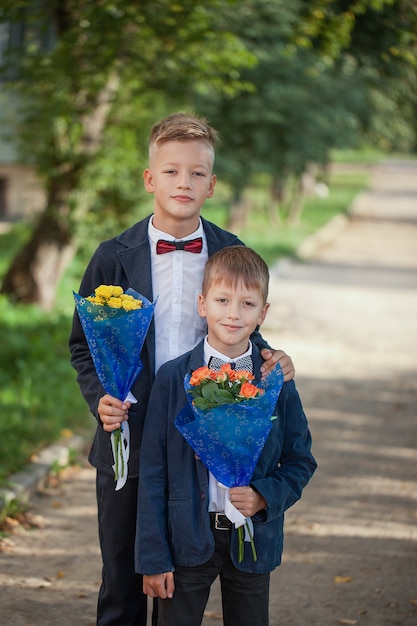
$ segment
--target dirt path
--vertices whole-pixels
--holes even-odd
[[[417,164],[387,162],[376,169],[371,190],[358,199],[355,216],[342,232],[304,264],[281,263],[272,269],[270,301],[272,306],[264,333],[273,345],[282,347],[293,356],[297,371],[297,384],[310,422],[319,468],[301,501],[287,513],[284,560],[271,579],[271,626],[329,626],[337,624],[357,624],[361,626],[415,626],[417,619]],[[43,494],[33,497],[32,512],[39,527],[27,531],[21,527],[4,542],[0,557],[0,623],[9,626],[92,626],[95,622],[96,595],[100,576],[100,558],[97,540],[93,469],[85,467],[77,471],[71,470]],[[222,624],[218,587],[213,589],[203,626]]]

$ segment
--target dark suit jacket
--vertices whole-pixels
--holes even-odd
[[[150,247],[148,237],[149,216],[112,239],[101,243],[92,258],[85,272],[79,291],[82,296],[90,295],[99,284],[119,285],[125,290],[130,287],[153,302],[154,296],[152,291]],[[113,462],[110,438],[110,434],[103,430],[97,411],[99,401],[105,392],[97,377],[94,366],[77,312],[75,312],[69,343],[71,354],[71,362],[77,373],[77,379],[82,393],[91,411],[97,420],[97,429],[89,459],[92,465],[109,474],[113,474],[112,466]],[[154,339],[155,332],[153,323],[151,323],[141,354],[143,369],[132,388],[132,392],[139,401],[129,409],[129,423],[131,436],[129,468],[129,476],[138,476],[139,452],[146,409],[149,396],[154,377],[155,354]],[[203,219],[203,226],[207,241],[209,256],[227,246],[243,244],[236,236]],[[262,338],[259,333],[254,333],[253,340],[262,348],[268,346]]]
[[[140,464],[135,562],[137,572],[143,574],[158,574],[174,570],[177,566],[192,567],[205,563],[214,553],[214,539],[209,520],[209,486],[207,469],[175,426],[175,419],[187,402],[183,383],[185,374],[203,366],[204,341],[191,351],[161,366],[156,377],[148,405]],[[257,562],[253,560],[250,544],[245,542],[244,560],[239,564],[237,530],[233,528],[230,545],[230,556],[236,568],[250,573],[265,573],[273,570],[282,561],[284,512],[298,500],[317,466],[311,451],[311,439],[307,421],[293,380],[283,385],[274,413],[278,416],[272,423],[272,427],[252,477],[251,484],[267,501],[269,507],[253,516],[255,545],[257,552]],[[255,383],[259,382],[262,359],[254,344],[253,353]]]

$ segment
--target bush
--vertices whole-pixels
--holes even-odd
[[[2,416],[0,422],[0,480],[20,469],[31,457],[45,446],[60,439],[63,429],[82,431],[91,427],[92,421],[75,380],[75,372],[69,363],[68,339],[71,321],[71,315],[43,313],[35,307],[11,305],[6,298],[0,296],[0,408]]]

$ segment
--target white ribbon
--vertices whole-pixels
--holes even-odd
[[[121,446],[118,446],[116,451],[116,446],[114,438],[114,432],[111,433],[111,441],[113,456],[115,462],[112,467],[115,474],[116,472],[116,466],[123,469],[122,473],[117,476],[115,490],[118,491],[125,485],[128,473],[128,463],[130,452],[130,430],[128,422],[126,420],[121,427]]]
[[[245,536],[244,540],[250,542],[250,533],[253,538],[254,531],[252,517],[245,517],[231,502],[230,497],[230,493],[229,489],[226,489],[225,494],[225,514],[230,521],[235,524],[235,528],[239,528],[241,526],[245,524]]]
[[[130,455],[130,430],[128,421],[124,421],[120,427],[121,433],[121,445],[116,451],[116,446],[114,438],[114,432],[111,433],[111,441],[113,456],[115,462],[112,467],[114,472],[116,471],[116,465],[119,469],[123,468],[122,474],[117,477],[115,489],[117,491],[121,489],[125,485],[128,474],[128,463]],[[139,402],[130,391],[124,401],[128,401],[132,404]]]

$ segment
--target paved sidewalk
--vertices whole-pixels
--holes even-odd
[[[272,269],[270,300],[272,306],[263,332],[273,345],[284,348],[293,357],[297,372],[297,383],[310,423],[319,467],[301,501],[287,513],[283,564],[271,578],[271,626],[328,626],[347,623],[363,626],[415,626],[417,619],[417,163],[386,163],[376,168],[371,189],[356,200],[353,218],[333,235],[333,240],[323,247],[308,246],[312,257],[301,263],[282,262]],[[100,565],[97,536],[93,470],[87,467],[79,471],[70,470],[57,485],[51,485],[44,494],[32,498],[35,528],[29,532],[21,530],[4,542],[0,558],[0,623],[10,626],[93,626]],[[214,587],[203,626],[222,625],[218,585]]]
[[[301,501],[287,515],[285,554],[283,564],[274,575],[272,585],[271,626],[329,626],[335,624],[357,624],[365,626],[410,626],[417,623],[417,206],[417,164],[387,164],[376,169],[371,190],[357,199],[353,221],[328,246],[318,251],[308,264],[290,264],[287,268],[277,267],[272,285],[272,311],[276,311],[276,319],[270,328],[272,345],[281,345],[293,356],[297,370],[297,382],[313,432],[314,450],[319,466]]]

